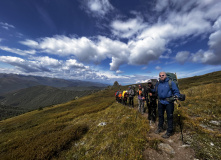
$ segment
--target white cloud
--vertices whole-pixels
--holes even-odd
[[[32,55],[36,53],[36,51],[34,50],[22,50],[15,48],[10,48],[6,46],[0,46],[0,49],[8,52],[15,53],[16,54],[25,56],[26,55]]]
[[[0,61],[7,63],[22,63],[25,61],[23,59],[18,57],[4,56],[0,56]]]
[[[193,54],[192,54],[191,58],[193,62],[200,62],[200,63],[216,65],[221,64],[221,30],[221,17],[219,17],[216,22],[215,22],[213,27],[214,31],[209,37],[209,43],[208,41],[209,48],[210,49],[206,51],[200,50],[197,53]]]
[[[155,69],[157,70],[161,70],[162,68],[160,66],[156,66]]]
[[[112,59],[112,61],[110,65],[110,69],[112,70],[116,70],[120,67],[119,66],[127,62],[127,61],[129,54],[129,50],[127,44],[124,43],[116,40],[112,40],[108,38],[101,36],[97,36],[97,41],[93,41],[85,37],[77,38],[71,38],[64,36],[54,36],[56,37],[48,38],[50,37],[43,38],[38,42],[32,41],[34,40],[28,40],[21,42],[23,44],[33,48],[39,51],[40,52],[45,52],[49,54],[53,54],[61,56],[69,56],[73,55],[77,57],[80,61],[85,62],[90,62],[99,63],[103,60],[107,58],[107,57]]]
[[[0,68],[0,72],[3,73],[10,73],[19,74],[41,76],[51,77],[55,78],[74,79],[86,80],[95,81],[99,81],[105,83],[111,83],[116,80],[120,83],[127,84],[132,84],[136,82],[136,81],[140,81],[140,82],[147,79],[153,78],[152,76],[134,75],[130,76],[116,75],[114,72],[110,71],[104,71],[101,69],[97,70],[83,64],[74,59],[62,60],[58,60],[53,58],[47,57],[30,57],[32,58],[26,60],[18,57],[6,56],[0,56],[0,61],[11,65],[15,67],[13,68]],[[119,70],[118,69],[117,74],[121,73],[123,72]]]
[[[90,67],[78,62],[77,60],[73,59],[63,60],[59,60],[52,58],[45,56],[47,57],[32,57],[26,60],[18,57],[6,56],[0,56],[0,61],[11,65],[15,67],[13,71],[9,68],[6,69],[2,68],[1,71],[4,72],[8,71],[10,73],[16,73],[34,75],[38,75],[52,77],[63,78],[72,79],[93,80],[101,80],[103,79],[105,83],[105,79],[114,78],[118,77],[119,78],[125,78],[121,76],[115,76],[111,74],[102,73],[92,69]]]
[[[14,28],[16,27],[12,25],[7,23],[1,22],[0,23],[1,27],[7,30],[9,30],[10,28]]]
[[[75,59],[70,59],[66,61],[65,68],[68,69],[66,68],[70,69],[75,68],[79,68],[83,70],[84,69],[89,69],[89,66],[86,66],[82,63],[77,62],[77,60]]]
[[[56,60],[58,59],[51,58],[47,56],[43,56],[45,57],[34,57],[28,58],[35,61],[36,61],[40,62],[38,63],[45,66],[55,67],[57,67],[61,66],[62,62],[61,60]]]
[[[149,67],[146,66],[141,68],[143,70],[145,70]]]
[[[138,65],[145,65],[149,63],[150,61],[157,60],[165,50],[165,46],[166,42],[164,39],[153,39],[149,37],[146,38],[142,40],[134,41],[130,41],[129,43],[129,47],[131,51],[131,54],[129,58],[129,64]]]
[[[36,41],[35,41],[28,39],[24,41],[20,41],[21,44],[26,45],[33,48],[39,45],[38,44]]]
[[[87,1],[89,0],[86,0],[82,1],[82,2],[87,13],[88,12],[91,16],[91,12],[93,16],[98,17],[103,17],[112,10],[114,9],[114,8],[109,1],[110,0],[93,0]]]
[[[183,64],[188,60],[190,53],[187,51],[182,51],[177,53],[175,58],[176,60],[177,61],[182,64]]]
[[[117,70],[116,73],[119,74],[123,73],[123,71],[119,70]]]
[[[210,34],[208,45],[209,45],[210,49],[204,53],[201,51],[198,53],[190,55],[190,58],[193,62],[197,62],[211,64],[218,64],[220,61],[220,51],[221,35],[219,26],[221,20],[217,19],[221,12],[218,8],[221,8],[221,3],[216,3],[213,0],[209,1],[208,0],[198,1],[194,0],[190,2],[177,1],[173,0],[168,0],[166,1],[157,1],[155,11],[159,13],[163,12],[165,14],[156,17],[156,22],[152,24],[149,24],[137,14],[135,18],[122,21],[116,19],[110,22],[111,30],[115,37],[128,38],[128,42],[122,42],[118,40],[114,40],[103,36],[98,36],[91,38],[83,37],[75,38],[77,37],[58,36],[42,38],[36,41],[32,40],[27,40],[20,42],[23,44],[32,48],[38,52],[52,54],[65,57],[72,56],[80,62],[92,62],[97,64],[106,59],[111,59],[110,70],[117,71],[121,65],[125,64],[136,65],[147,65],[149,62],[157,60],[160,58],[168,58],[172,57],[172,54],[168,52],[170,43],[181,39],[185,39],[193,36],[206,35]],[[94,0],[90,1],[83,1],[82,3],[87,4],[88,10],[101,16],[106,14],[113,8],[108,0]],[[186,51],[183,57],[180,52],[174,57],[178,62],[183,63],[188,59],[189,54]],[[216,21],[216,23],[212,27],[212,21]],[[211,16],[213,12],[215,15]],[[214,13],[213,8],[216,12]]]
[[[112,32],[115,36],[123,38],[132,38],[130,37],[134,36],[139,33],[140,30],[144,29],[147,25],[144,23],[142,18],[141,17],[137,17],[133,19],[129,19],[125,21],[118,20],[114,20],[111,24]]]

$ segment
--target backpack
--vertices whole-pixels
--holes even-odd
[[[169,83],[170,90],[171,88],[172,90],[172,81],[175,83],[178,88],[179,89],[177,76],[175,72],[175,74],[173,73],[168,72],[167,71],[166,76],[170,79],[168,83]]]
[[[131,89],[131,96],[135,96],[135,92],[134,89]]]
[[[134,85],[133,84],[132,89],[134,94],[131,96],[135,96],[136,94],[136,89],[135,91],[136,86]]]
[[[115,96],[118,96],[119,92],[120,91],[116,91],[115,94]]]
[[[120,90],[118,96],[120,99],[122,96],[122,92]]]
[[[126,91],[123,91],[122,97],[124,98]]]
[[[145,89],[143,87],[140,91],[139,88],[137,92],[138,92],[138,95],[143,96],[145,95]]]

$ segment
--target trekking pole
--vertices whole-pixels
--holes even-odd
[[[180,127],[181,135],[182,142],[184,143],[183,138],[182,125],[181,118],[181,116],[178,111],[178,122],[178,123]],[[179,110],[179,107],[181,107],[180,103],[178,103],[177,99],[176,101],[178,105],[177,106],[177,110]]]

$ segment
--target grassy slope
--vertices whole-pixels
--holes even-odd
[[[202,159],[221,159],[221,153],[220,155],[221,145],[221,82],[221,71],[215,72],[201,76],[194,77],[190,78],[182,79],[179,82],[182,93],[186,94],[186,101],[181,103],[182,107],[175,110],[175,114],[180,113],[183,119],[184,130],[185,134],[184,139],[187,142],[191,144],[195,151],[197,158]],[[215,125],[210,122],[215,121],[219,122],[219,125]],[[177,131],[179,131],[179,126],[177,126]]]
[[[23,115],[11,118],[0,122],[0,155],[1,159],[25,159],[29,160],[34,159],[73,159],[73,157],[80,159],[89,159],[97,157],[105,159],[113,157],[117,159],[142,159],[142,152],[146,143],[146,133],[148,129],[147,122],[135,111],[115,103],[113,90],[105,90],[97,93],[65,104],[59,105],[39,111],[30,112]],[[96,126],[101,122],[106,122],[107,126]]]
[[[0,97],[0,102],[3,106],[4,105],[8,107],[0,106],[0,110],[3,110],[3,112],[0,112],[0,120],[15,116],[19,113],[24,113],[44,107],[67,102],[73,99],[77,96],[78,97],[80,97],[88,95],[92,93],[92,90],[80,91],[71,91],[63,90],[56,88],[48,86],[35,86],[27,88],[26,88],[15,92],[6,94]]]
[[[0,121],[0,157],[3,159],[91,159],[142,159],[142,152],[145,147],[157,148],[154,143],[158,141],[155,139],[147,141],[146,134],[149,129],[148,122],[135,111],[114,102],[114,90],[105,90],[89,96],[81,98],[75,101],[45,109],[41,111],[35,111],[16,117],[2,121]],[[177,113],[181,114],[184,127],[184,140],[192,145],[196,153],[196,157],[200,159],[221,159],[220,155],[221,143],[220,126],[210,124],[210,120],[221,121],[221,102],[220,98],[221,84],[220,72],[215,72],[209,77],[209,75],[179,80],[181,92],[186,94],[187,98],[186,101],[181,103],[183,107],[175,110],[175,120],[177,120]],[[106,126],[96,126],[101,122],[107,122]],[[213,130],[201,126],[202,124],[207,126]],[[178,124],[175,129],[179,132]]]

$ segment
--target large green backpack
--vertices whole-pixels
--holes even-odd
[[[169,83],[170,88],[172,89],[172,80],[177,86],[179,90],[177,75],[175,74],[177,73],[174,73],[166,72],[166,76],[170,79],[168,83]]]

